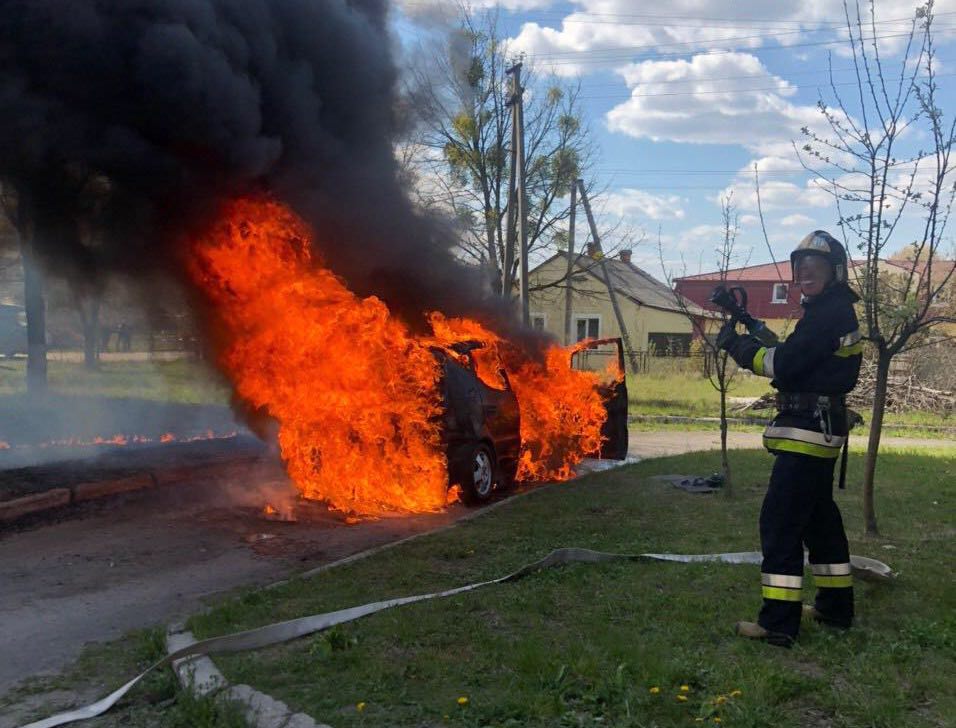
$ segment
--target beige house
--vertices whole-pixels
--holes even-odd
[[[679,306],[676,295],[668,286],[654,278],[631,262],[630,251],[622,251],[618,257],[604,259],[633,349],[640,352],[653,350],[659,353],[681,354],[686,353],[695,334],[694,326]],[[598,259],[579,254],[575,261],[572,275],[571,342],[592,338],[617,337],[621,335]],[[565,342],[565,317],[568,256],[563,252],[555,255],[529,272],[529,303],[531,321],[535,328],[546,331]],[[686,299],[682,299],[689,311],[702,319],[714,316]]]

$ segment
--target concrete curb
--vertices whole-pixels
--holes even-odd
[[[0,522],[15,520],[23,516],[54,508],[65,506],[71,502],[74,493],[68,488],[56,488],[46,491],[14,499],[0,503]]]
[[[152,470],[138,474],[80,483],[68,487],[56,488],[25,496],[0,502],[0,523],[10,523],[28,515],[89,501],[162,486],[179,484],[197,478],[208,477],[213,474],[225,477],[243,472],[260,458],[246,456],[233,461],[200,465],[193,468],[179,468],[166,470]]]
[[[172,667],[181,686],[197,697],[203,697],[215,694],[217,700],[240,704],[249,725],[259,728],[332,728],[325,724],[319,724],[307,714],[299,712],[295,713],[283,702],[244,684],[231,686],[210,658],[204,654],[173,661]],[[195,643],[195,637],[180,624],[170,625],[167,635],[167,654]]]
[[[74,502],[80,502],[153,487],[157,484],[153,473],[142,474],[111,480],[88,482],[78,484],[72,487]]]

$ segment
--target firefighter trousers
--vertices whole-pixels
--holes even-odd
[[[788,645],[799,633],[802,610],[802,593],[804,566],[804,546],[808,549],[810,567],[817,590],[815,606],[824,621],[838,627],[849,628],[854,617],[853,594],[848,545],[840,512],[833,498],[834,459],[784,452],[776,455],[769,486],[760,514],[760,532],[763,558],[761,574],[763,604],[757,622],[771,633],[771,639]]]

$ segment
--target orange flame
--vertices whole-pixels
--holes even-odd
[[[344,282],[312,257],[311,232],[303,221],[282,204],[266,199],[240,199],[229,204],[206,236],[194,244],[189,273],[211,303],[224,336],[219,358],[242,400],[278,421],[279,443],[290,477],[305,497],[326,500],[332,507],[357,514],[440,510],[449,502],[447,467],[441,444],[440,366],[429,347],[474,338],[486,344],[476,355],[479,376],[494,387],[503,366],[519,400],[523,446],[520,479],[563,479],[571,476],[574,465],[600,446],[600,429],[606,416],[596,389],[597,375],[570,369],[570,352],[554,346],[542,364],[519,354],[517,348],[476,322],[431,314],[434,337],[415,337],[377,297],[360,298],[348,290]]]
[[[574,475],[574,467],[585,457],[598,451],[601,444],[601,428],[607,416],[598,388],[602,377],[594,372],[571,369],[571,350],[555,345],[548,349],[543,363],[526,358],[512,345],[474,321],[462,319],[447,319],[436,313],[429,317],[437,338],[445,343],[469,339],[481,341],[485,347],[474,352],[479,377],[492,387],[498,379],[498,371],[504,368],[518,400],[521,418],[520,430],[522,449],[517,478],[522,481],[565,480]]]
[[[133,435],[115,434],[109,437],[95,436],[91,438],[85,438],[73,437],[49,440],[36,443],[23,443],[12,446],[0,440],[0,450],[11,449],[15,448],[19,450],[111,446],[124,446],[132,444],[148,444],[158,442],[162,443],[179,442],[183,443],[217,439],[230,439],[237,436],[237,430],[218,434],[208,429],[205,433],[193,436],[180,436],[170,433],[166,433],[157,438],[145,435],[137,434]]]
[[[340,279],[311,260],[310,235],[304,223],[283,206],[268,200],[239,200],[230,205],[212,231],[207,245],[196,245],[193,273],[215,308],[228,339],[220,358],[240,397],[278,420],[280,447],[290,476],[305,497],[327,500],[339,509],[367,514],[390,510],[417,511],[437,510],[445,505],[446,466],[440,447],[438,365],[432,353],[418,343],[378,298],[360,299],[349,291]]]

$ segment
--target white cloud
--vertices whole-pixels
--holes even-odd
[[[795,213],[783,217],[780,221],[780,225],[786,227],[807,227],[811,225],[815,222],[812,218],[800,213]]]
[[[716,205],[721,196],[731,196],[741,214],[754,214],[758,210],[753,171],[754,164],[760,172],[761,201],[764,211],[791,214],[805,208],[824,209],[833,205],[833,197],[814,180],[803,181],[803,169],[793,149],[794,140],[802,140],[801,128],[807,127],[825,137],[827,129],[826,122],[816,107],[796,104],[789,99],[794,89],[786,80],[774,75],[752,54],[739,53],[718,56],[698,55],[688,60],[670,61],[650,61],[629,66],[619,71],[632,91],[632,98],[609,111],[607,118],[609,129],[638,138],[682,143],[737,145],[759,155],[739,170],[735,180],[712,199]],[[692,93],[678,97],[653,95],[654,83],[681,79]],[[736,88],[709,78],[750,75],[746,86]]]
[[[799,161],[792,155],[784,157],[780,156],[765,156],[751,161],[748,166],[741,169],[738,173],[739,175],[752,177],[755,164],[760,174],[768,173],[769,174],[801,171],[803,168]]]
[[[542,21],[525,23],[514,40],[516,48],[527,52],[537,64],[553,65],[555,71],[567,75],[584,74],[603,67],[613,67],[642,55],[696,53],[706,50],[753,49],[771,45],[794,46],[803,43],[837,42],[831,47],[839,54],[848,53],[847,34],[842,3],[832,0],[675,0],[658,7],[627,0],[570,0],[576,8],[555,25]],[[886,58],[904,49],[907,30],[917,4],[915,0],[876,0],[877,39]],[[956,0],[936,0],[935,13],[942,13],[956,9]],[[511,6],[523,0],[511,0]],[[864,34],[872,34],[866,26]]]
[[[760,186],[760,205],[764,212],[785,211],[809,207],[823,209],[833,205],[833,198],[830,192],[814,178],[802,184],[778,180],[762,180]],[[721,197],[731,197],[739,210],[753,212],[758,209],[756,191],[752,180],[738,180],[725,188],[719,196],[715,197],[715,202]]]
[[[628,66],[620,71],[632,93],[631,98],[607,112],[607,122],[610,130],[636,137],[660,141],[741,145],[759,153],[778,156],[782,145],[799,136],[801,126],[817,127],[821,123],[820,115],[815,107],[797,105],[784,98],[795,93],[794,87],[785,80],[770,73],[758,58],[750,54],[737,53],[716,56],[698,55],[688,60],[666,61],[648,61]],[[682,95],[660,95],[655,84],[682,80]],[[735,82],[709,80],[713,78],[746,75],[752,78]]]
[[[880,53],[884,59],[901,54],[906,48],[913,18],[918,6],[924,4],[908,0],[875,0],[875,17],[877,25],[876,40]],[[873,38],[869,3],[861,3],[862,36],[869,53]],[[852,50],[848,40],[848,33],[845,25],[839,29],[839,36],[848,42],[833,47],[835,55],[845,58],[852,58]],[[934,0],[934,14],[946,16],[956,9],[956,0]],[[940,35],[940,20],[949,20],[945,18],[935,20],[934,44],[938,45],[949,40],[946,35]],[[851,7],[850,16],[855,37],[860,36],[860,29],[856,27],[857,15]],[[918,39],[911,50],[918,52],[919,44]],[[917,37],[921,31],[917,25]]]
[[[656,195],[639,189],[629,188],[625,188],[603,195],[605,212],[619,217],[635,217],[659,221],[664,220],[681,220],[686,216],[683,207],[684,200],[680,197],[675,195]]]
[[[837,21],[842,21],[842,7],[830,0],[779,0],[769,3],[764,0],[675,0],[657,7],[636,4],[633,0],[571,0],[577,9],[563,18],[558,28],[542,22],[526,22],[514,40],[516,47],[528,53],[535,62],[547,66],[552,63],[557,72],[569,75],[585,73],[598,68],[619,65],[641,55],[652,53],[689,54],[710,49],[754,49],[770,44],[790,45],[806,40],[806,31],[825,29],[829,38],[839,38]]]
[[[414,18],[439,15],[445,17],[451,16],[456,17],[461,13],[459,3],[449,0],[396,0],[395,5],[400,8],[407,17]],[[504,10],[511,12],[520,12],[547,9],[554,4],[556,0],[469,0],[466,6],[472,10],[480,10],[499,7]]]

